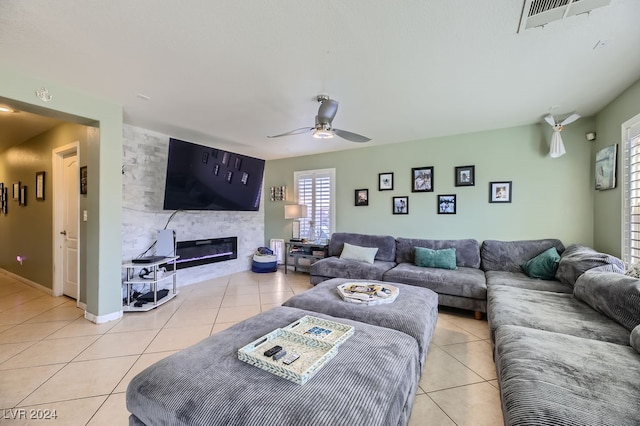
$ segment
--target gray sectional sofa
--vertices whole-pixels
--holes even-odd
[[[333,235],[329,250],[330,258],[317,261],[311,268],[311,283],[316,284],[331,278],[374,279],[426,287],[438,293],[439,304],[487,313],[500,389],[505,425],[640,425],[640,279],[624,275],[624,264],[617,258],[580,245],[564,246],[560,240],[548,239],[510,242],[487,240],[480,245],[474,240],[424,240],[396,238],[394,253],[391,236],[379,237],[342,233]],[[452,270],[415,266],[413,254],[416,246],[437,249],[456,247],[456,269]],[[383,254],[371,264],[340,258],[344,243],[372,247],[384,244]],[[523,271],[522,265],[543,257],[546,253],[555,253],[553,274],[548,278],[533,278]]]
[[[329,243],[328,257],[315,262],[310,269],[310,281],[314,285],[332,278],[366,279],[414,285],[426,288],[438,293],[438,300],[440,305],[476,311],[476,316],[486,312],[487,289],[485,275],[481,269],[480,248],[478,241],[472,239],[454,240],[437,240],[397,238],[390,236],[380,236],[351,233],[334,233]],[[438,250],[446,248],[456,248],[455,257],[456,269],[447,269],[415,266],[414,251],[416,247]],[[361,247],[379,248],[372,263],[340,258],[345,243]]]
[[[624,266],[619,259],[578,245],[571,245],[565,251],[558,240],[511,242],[484,242],[482,251],[488,289],[487,309],[501,394],[505,425],[640,425],[640,280],[622,274]],[[552,246],[562,252],[554,280],[532,279],[512,267]]]

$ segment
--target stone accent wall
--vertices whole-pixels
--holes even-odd
[[[178,285],[185,285],[250,269],[253,254],[258,247],[264,245],[264,196],[258,212],[192,211],[179,211],[171,218],[175,211],[163,211],[163,203],[169,140],[169,136],[125,124],[123,134],[123,197],[122,250],[123,260],[129,260],[141,254],[154,243],[157,231],[166,228],[175,230],[179,241],[238,236],[238,259],[205,265],[179,270],[177,279]],[[151,248],[146,255],[155,254]]]

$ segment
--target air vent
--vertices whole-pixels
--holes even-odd
[[[525,0],[522,15],[518,32],[535,27],[543,26],[554,21],[562,20],[568,17],[590,12],[592,10],[601,7],[609,5],[612,0]]]

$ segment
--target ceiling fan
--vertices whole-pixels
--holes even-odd
[[[367,142],[371,140],[370,138],[351,132],[335,128],[332,128],[332,122],[337,112],[338,106],[338,101],[331,99],[326,95],[318,95],[317,100],[320,104],[315,120],[315,127],[306,127],[300,128],[284,133],[266,137],[271,138],[301,134],[309,132],[313,132],[313,137],[319,139],[333,138],[334,134],[349,141],[356,142]]]
[[[557,158],[565,154],[566,152],[560,133],[563,129],[565,125],[569,124],[582,117],[578,114],[574,113],[558,123],[557,123],[553,116],[550,114],[544,117],[545,121],[551,125],[554,129],[551,141],[550,152],[550,156],[553,158]]]

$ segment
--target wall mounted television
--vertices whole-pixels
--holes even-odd
[[[167,170],[163,209],[168,210],[214,210],[237,211],[258,211],[260,202],[265,160],[171,138],[169,144]]]

